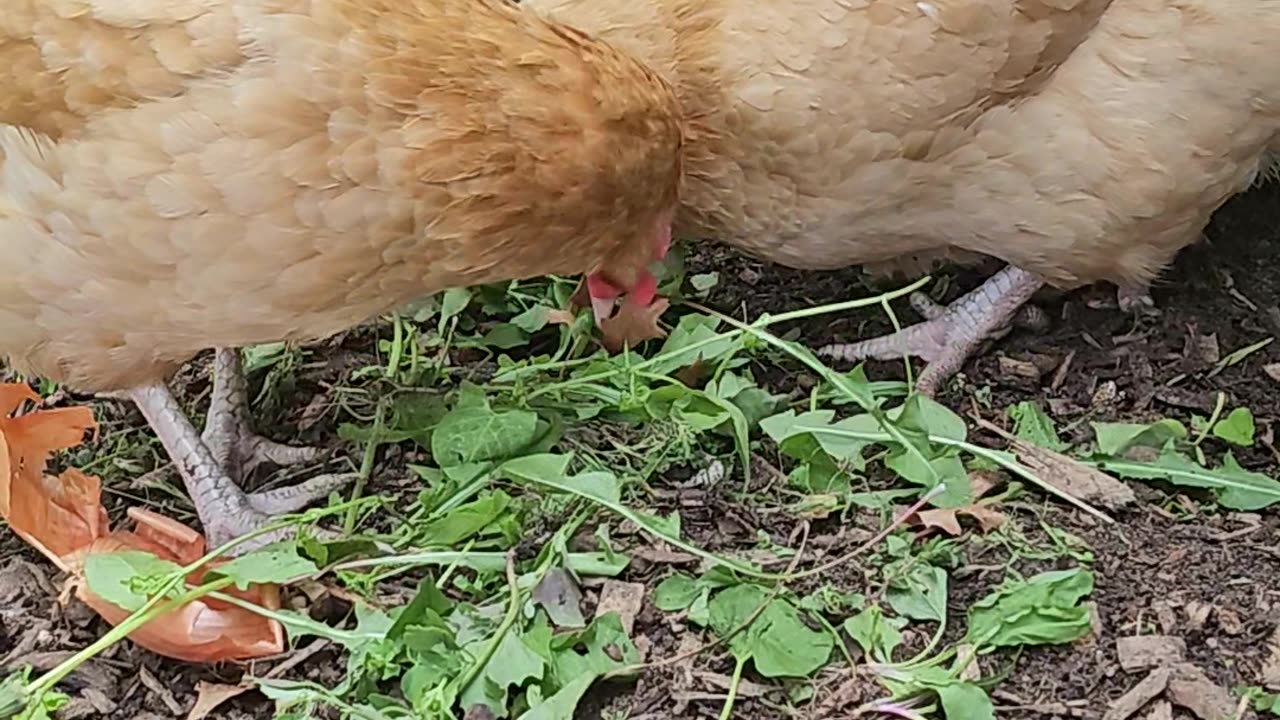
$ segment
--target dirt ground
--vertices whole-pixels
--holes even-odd
[[[962,384],[940,399],[953,408],[992,417],[1008,403],[1041,396],[1058,425],[1087,433],[1087,420],[1108,421],[1208,415],[1221,391],[1230,406],[1247,405],[1259,420],[1259,436],[1270,440],[1273,420],[1280,417],[1280,384],[1261,369],[1265,363],[1280,361],[1280,346],[1270,346],[1214,376],[1209,371],[1218,357],[1280,332],[1276,267],[1280,267],[1280,187],[1273,185],[1238,198],[1216,215],[1204,242],[1188,250],[1154,291],[1155,311],[1136,315],[1119,311],[1106,287],[1043,299],[1053,323],[1046,333],[1016,331],[966,368]],[[1259,683],[1280,618],[1280,548],[1274,511],[1256,515],[1223,513],[1197,497],[1166,488],[1135,486],[1141,502],[1108,526],[1030,494],[1011,514],[1030,546],[1043,541],[1042,520],[1078,535],[1095,557],[1097,633],[1079,644],[984,659],[986,673],[1009,673],[995,694],[1002,718],[1101,718],[1109,702],[1133,687],[1143,675],[1124,671],[1117,661],[1116,639],[1135,634],[1167,633],[1185,639],[1188,659],[1222,687]],[[28,663],[45,670],[98,637],[105,626],[82,605],[58,603],[59,579],[49,564],[6,530],[0,530],[0,662],[7,670]],[[238,667],[197,667],[169,663],[124,643],[72,675],[65,685],[75,699],[62,718],[165,718],[186,716],[198,681],[230,682],[241,675]],[[770,267],[718,250],[703,250],[689,260],[693,271],[719,270],[721,279],[707,303],[727,312],[751,317],[864,293],[858,273],[802,273]],[[732,662],[713,654],[687,666],[649,673],[634,683],[600,688],[581,708],[580,717],[681,718],[716,717]],[[751,543],[758,528],[783,541],[794,528],[770,526],[770,517],[734,502],[726,489],[691,490],[657,484],[655,502],[680,504],[688,537],[711,548]],[[968,542],[952,591],[952,609],[958,617],[997,581],[1011,548],[992,543]],[[816,699],[804,717],[847,717],[860,702],[873,698],[871,686],[836,664],[818,683]],[[808,345],[853,338],[885,328],[876,313],[816,321],[797,327]],[[652,643],[651,657],[677,653],[680,623],[646,607],[636,629]],[[292,675],[333,683],[343,670],[340,654],[326,648],[297,666]],[[814,526],[815,546],[833,553],[875,527],[870,517],[864,527]],[[212,716],[226,720],[271,717],[265,699],[248,693]],[[744,693],[734,716],[746,718],[787,717],[767,698]],[[1277,476],[1280,455],[1264,446],[1238,457],[1246,468]],[[316,390],[308,386],[296,388],[297,405],[277,409],[284,422],[296,423]],[[394,487],[401,457],[385,456],[375,479]],[[626,578],[639,583],[661,579],[660,568],[639,562]],[[980,280],[976,271],[958,273],[946,300]],[[854,592],[866,581],[852,568],[835,581]],[[336,432],[325,420],[309,428],[306,434],[332,441]],[[204,390],[203,375],[188,370],[188,398]],[[901,369],[889,363],[872,365],[876,377],[900,377]],[[107,405],[107,426],[137,420]],[[345,362],[339,352],[323,371],[340,372]],[[1014,563],[1021,570],[1046,569],[1035,559]],[[129,489],[112,501],[127,504]]]

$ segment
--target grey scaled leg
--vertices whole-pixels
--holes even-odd
[[[161,441],[180,474],[196,508],[210,546],[215,547],[255,530],[272,521],[275,515],[296,511],[349,483],[357,476],[353,473],[319,476],[295,486],[253,494],[244,491],[195,429],[166,385],[161,382],[130,389],[128,395],[137,405]],[[236,547],[236,554],[288,537],[289,531],[279,531],[262,536]]]
[[[926,317],[925,321],[892,334],[855,343],[831,345],[819,349],[819,355],[852,361],[864,359],[892,360],[912,356],[925,360],[928,365],[916,381],[916,391],[933,396],[981,344],[1007,331],[1016,314],[1045,282],[1039,276],[1009,265],[981,285],[944,308],[913,297],[913,305]]]

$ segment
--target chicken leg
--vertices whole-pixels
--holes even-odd
[[[306,462],[320,455],[318,449],[284,446],[250,432],[246,386],[238,353],[235,349],[218,349],[215,359],[213,392],[204,435],[198,434],[165,383],[153,383],[129,390],[128,396],[137,404],[175,464],[194,503],[210,545],[215,547],[269,523],[274,515],[297,511],[355,479],[354,473],[319,476],[298,485],[252,494],[244,492],[238,485],[248,471],[265,460],[284,465]],[[288,531],[270,533],[237,547],[238,553],[285,538]]]
[[[1045,282],[1039,276],[1009,265],[980,286],[944,308],[933,303],[925,296],[913,297],[913,304],[927,320],[888,335],[855,343],[827,345],[818,351],[820,355],[851,361],[865,359],[891,360],[908,356],[919,357],[929,363],[916,382],[916,391],[933,396],[948,378],[956,373],[978,346],[1007,328],[1018,311]]]

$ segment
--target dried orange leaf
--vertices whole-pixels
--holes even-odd
[[[153,620],[130,634],[130,639],[141,646],[167,657],[194,662],[209,662],[247,659],[277,654],[285,648],[284,630],[278,623],[252,611],[211,598],[204,598],[186,604]],[[130,550],[149,552],[160,558],[182,564],[204,553],[205,537],[182,524],[146,510],[131,508],[128,515],[136,521],[138,529],[132,532],[117,531],[95,541],[70,561],[74,567],[83,567],[83,562],[89,555]],[[131,614],[95,594],[82,581],[77,588],[77,596],[114,626]],[[280,589],[273,585],[251,586],[247,591],[225,590],[228,594],[271,610],[280,608]],[[206,571],[202,570],[187,578],[194,583],[200,582]],[[209,563],[206,569],[215,569],[219,562]]]
[[[669,306],[669,300],[661,297],[645,307],[627,303],[623,303],[617,314],[600,324],[604,345],[611,352],[616,352],[629,345],[633,347],[648,339],[660,339],[666,337],[666,333],[658,324],[659,319]]]
[[[179,522],[145,510],[130,508],[129,515],[137,523],[134,532],[110,531],[107,515],[100,501],[100,479],[71,468],[55,478],[44,473],[51,453],[78,445],[88,430],[97,430],[89,407],[35,411],[12,417],[25,402],[38,402],[40,397],[24,384],[0,384],[0,514],[16,532],[63,570],[80,575],[88,554],[126,549],[145,551],[186,566],[205,554],[204,536]],[[201,662],[260,657],[281,652],[285,646],[283,628],[276,622],[239,607],[209,598],[186,605],[143,626],[129,636],[138,644],[170,658]],[[113,625],[130,614],[93,594],[82,580],[77,585],[77,595]],[[228,593],[265,608],[276,609],[281,604],[278,586],[254,586],[243,592],[231,589]],[[200,581],[203,571],[189,579]]]
[[[27,401],[38,402],[40,398],[26,384],[2,384],[0,388],[0,514],[16,532],[62,569],[66,570],[63,557],[99,537],[106,531],[107,518],[98,501],[100,493],[99,480],[71,468],[57,478],[45,475],[46,463],[53,452],[79,445],[87,430],[97,430],[90,408],[41,410],[14,417],[14,413]]]

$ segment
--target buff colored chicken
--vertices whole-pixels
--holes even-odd
[[[994,256],[1013,265],[947,308],[923,306],[927,321],[888,337],[823,350],[838,357],[894,359],[910,353],[929,361],[916,387],[932,393],[1045,282],[1063,289],[1106,280],[1134,291],[1152,280],[1183,247],[1195,241],[1214,210],[1257,178],[1280,128],[1280,0],[523,0],[537,12],[596,34],[648,62],[675,86],[689,123],[685,160],[686,178],[676,232],[725,241],[757,256],[789,266],[818,269],[863,264],[913,269],[931,260]]]
[[[15,0],[0,16],[0,254],[9,270],[0,282],[0,352],[17,368],[89,392],[117,392],[135,400],[179,469],[214,546],[261,526],[272,514],[301,508],[349,479],[331,475],[273,493],[248,494],[237,486],[244,467],[265,459],[287,464],[315,453],[266,441],[249,430],[238,345],[322,337],[444,288],[556,273],[588,273],[597,316],[607,316],[619,294],[640,305],[652,299],[655,284],[646,267],[665,252],[677,199],[682,137],[680,109],[669,86],[641,64],[604,43],[496,0],[178,0],[122,3],[111,0]],[[197,433],[164,383],[172,370],[205,348],[217,348],[213,399],[203,437]]]

